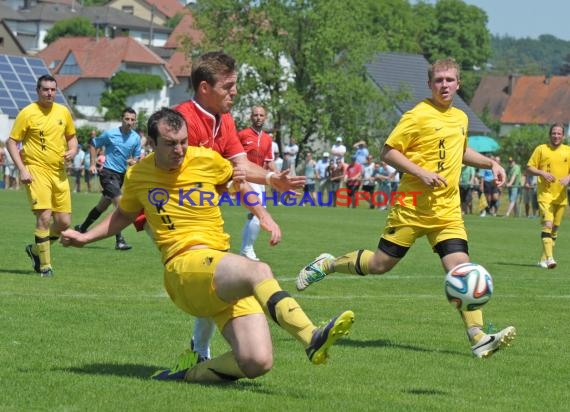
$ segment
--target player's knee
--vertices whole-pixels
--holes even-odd
[[[242,371],[246,376],[248,378],[252,379],[261,376],[265,374],[271,370],[273,366],[273,359],[272,352],[270,351],[260,349],[256,351],[238,359],[238,363]]]
[[[370,260],[369,265],[369,274],[375,274],[380,275],[385,273],[392,269],[395,264],[390,264],[387,260],[380,257],[378,253],[375,253],[374,257]]]
[[[257,281],[260,281],[272,278],[274,277],[271,269],[269,265],[263,262],[255,262],[255,269],[254,273]]]

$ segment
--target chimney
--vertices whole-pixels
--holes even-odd
[[[543,81],[544,85],[549,85],[552,77],[552,75],[548,73],[545,76],[545,77]]]
[[[516,81],[516,77],[518,77],[514,74],[509,74],[508,78],[507,95],[512,95]]]

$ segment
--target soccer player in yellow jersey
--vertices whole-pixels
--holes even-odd
[[[16,118],[6,146],[20,173],[21,182],[25,185],[31,208],[36,217],[35,244],[26,246],[26,252],[33,262],[34,270],[43,277],[51,277],[53,273],[51,262],[50,243],[58,239],[61,232],[69,227],[71,220],[71,194],[65,167],[66,161],[71,161],[77,152],[77,143],[76,132],[70,112],[66,107],[55,102],[57,83],[51,75],[43,75],[37,81],[37,89],[38,99],[21,110]],[[21,152],[18,148],[21,143]]]
[[[410,194],[402,204],[396,203],[390,210],[385,227],[376,251],[358,250],[336,258],[329,254],[322,254],[299,272],[296,286],[299,291],[335,272],[361,275],[385,273],[393,268],[405,255],[416,239],[425,235],[433,249],[439,256],[446,272],[460,264],[469,262],[467,237],[460,206],[459,183],[462,163],[479,168],[492,169],[497,185],[503,185],[505,178],[505,171],[497,162],[474,151],[467,146],[468,119],[465,113],[451,105],[460,83],[460,69],[453,59],[437,60],[428,70],[428,85],[431,89],[432,95],[404,114],[383,147],[383,159],[389,164],[404,173],[397,191]],[[483,318],[481,310],[460,312],[471,344],[472,353],[477,357],[488,357],[500,348],[509,344],[516,334],[515,328],[509,327],[490,336],[483,332]]]
[[[344,311],[325,326],[317,328],[309,319],[294,299],[280,287],[267,264],[229,253],[229,236],[224,230],[219,201],[218,188],[227,188],[232,176],[242,195],[252,190],[245,180],[245,169],[233,169],[230,162],[211,149],[200,147],[189,147],[186,123],[179,112],[165,108],[150,116],[148,123],[148,134],[155,148],[154,152],[127,171],[123,194],[118,207],[101,223],[86,233],[68,230],[61,235],[64,246],[80,246],[115,234],[134,221],[139,211],[143,209],[154,240],[161,253],[164,270],[164,283],[169,296],[178,307],[191,315],[212,318],[232,348],[228,353],[198,363],[198,353],[188,350],[182,354],[173,368],[159,371],[152,378],[160,380],[185,380],[193,382],[220,382],[247,377],[254,378],[269,372],[273,363],[272,346],[268,323],[264,313],[272,317],[275,322],[302,343],[311,362],[318,365],[326,360],[329,347],[340,337],[347,334],[354,320],[352,311]],[[249,209],[259,216],[262,228],[271,232],[271,243],[278,243],[281,235],[279,228],[259,203]]]
[[[557,122],[550,127],[550,142],[536,147],[527,164],[527,170],[530,174],[538,176],[538,183],[537,192],[539,208],[542,219],[542,230],[541,235],[543,246],[542,256],[538,264],[542,268],[554,269],[557,265],[553,255],[553,251],[559,228],[568,202],[567,195],[567,187],[570,181],[570,146],[562,144],[565,134],[565,127]]]

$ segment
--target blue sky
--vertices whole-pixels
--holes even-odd
[[[563,40],[570,41],[570,0],[462,0],[468,4],[475,5],[486,12],[488,17],[487,29],[494,35],[509,35],[516,38],[530,37],[535,39],[542,34],[550,34]],[[427,1],[433,4],[435,0]]]

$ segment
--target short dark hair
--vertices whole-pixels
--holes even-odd
[[[57,86],[57,82],[56,79],[52,76],[48,74],[46,74],[41,76],[40,76],[37,81],[37,85],[36,88],[38,91],[41,87],[41,83],[45,81],[55,82]]]
[[[552,124],[549,130],[549,135],[551,135],[554,128],[556,127],[560,127],[562,130],[563,134],[565,134],[565,128],[564,124],[560,123],[556,123]]]
[[[135,116],[137,115],[136,111],[132,108],[131,107],[127,107],[122,111],[121,115],[121,119],[126,113],[134,114]]]
[[[199,86],[202,81],[206,81],[210,85],[215,85],[219,75],[230,74],[236,72],[236,61],[233,57],[222,51],[215,51],[213,52],[209,52],[202,55],[192,62],[191,78],[192,86],[195,92],[197,91]]]
[[[148,135],[156,145],[159,134],[158,127],[159,122],[163,121],[171,128],[175,131],[179,131],[185,123],[184,119],[180,113],[172,109],[164,107],[154,113],[149,117],[147,125]]]

